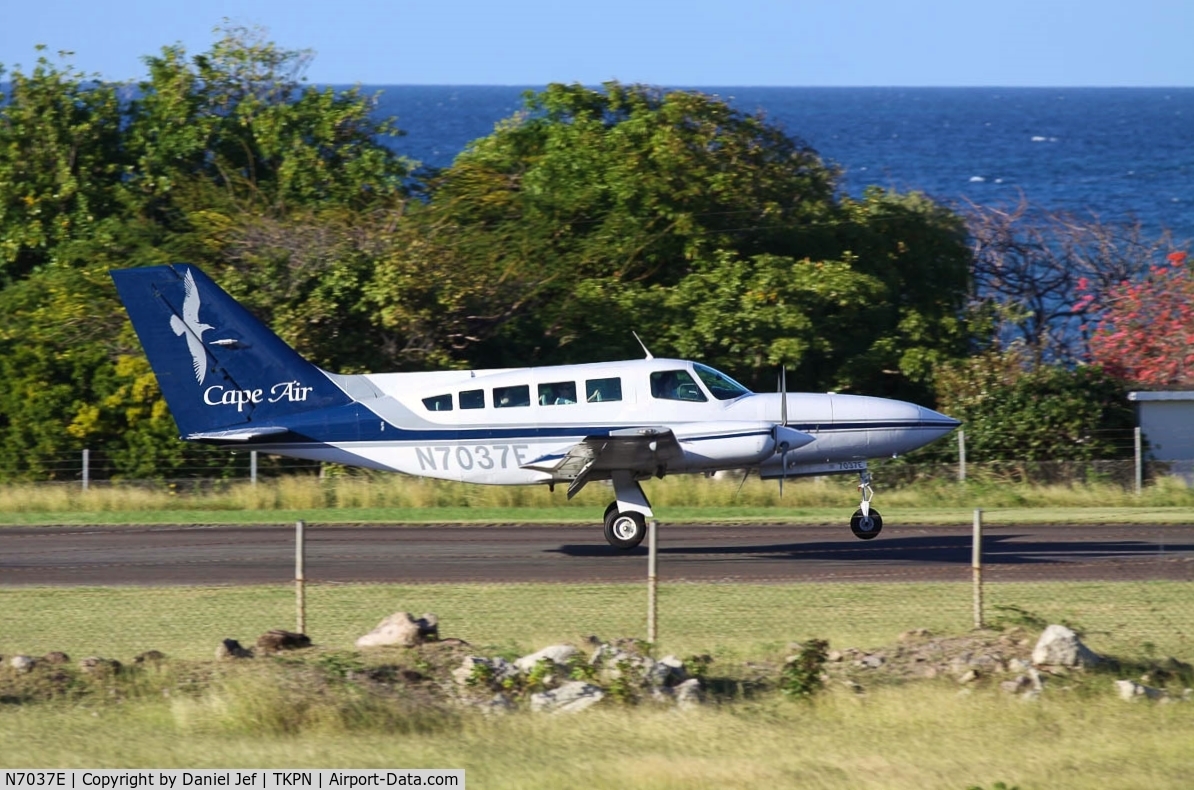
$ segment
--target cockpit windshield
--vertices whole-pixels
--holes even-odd
[[[696,374],[713,396],[720,400],[731,400],[750,393],[747,388],[717,370],[695,362],[693,367]]]

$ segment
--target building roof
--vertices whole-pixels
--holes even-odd
[[[1135,391],[1127,393],[1129,401],[1194,401],[1194,391]]]

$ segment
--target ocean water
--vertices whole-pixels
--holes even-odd
[[[760,113],[843,169],[843,190],[856,195],[872,183],[903,191],[917,189],[944,203],[1014,204],[1022,196],[1041,207],[1108,222],[1141,221],[1151,236],[1168,229],[1178,241],[1194,239],[1194,88],[754,88],[697,89],[720,96],[742,111]],[[495,123],[520,109],[523,86],[365,86],[366,92],[380,91],[376,114],[394,118],[407,135],[392,142],[396,151],[434,167],[446,167],[469,142],[492,132]]]

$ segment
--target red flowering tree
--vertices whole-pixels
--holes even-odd
[[[1089,293],[1082,296],[1074,307],[1075,312],[1096,306],[1101,317],[1090,340],[1092,360],[1113,374],[1145,387],[1165,387],[1194,384],[1194,274],[1189,266],[1187,252],[1178,251],[1168,254],[1166,264],[1151,266],[1143,279],[1137,282],[1125,281],[1107,290],[1095,306],[1096,297]]]

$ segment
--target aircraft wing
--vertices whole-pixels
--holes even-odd
[[[604,479],[611,470],[627,470],[637,473],[657,474],[671,463],[683,458],[683,452],[672,430],[666,427],[657,426],[613,430],[607,435],[588,436],[561,455],[544,456],[521,466],[551,474],[554,481],[569,482],[568,495],[569,500],[591,479]]]

